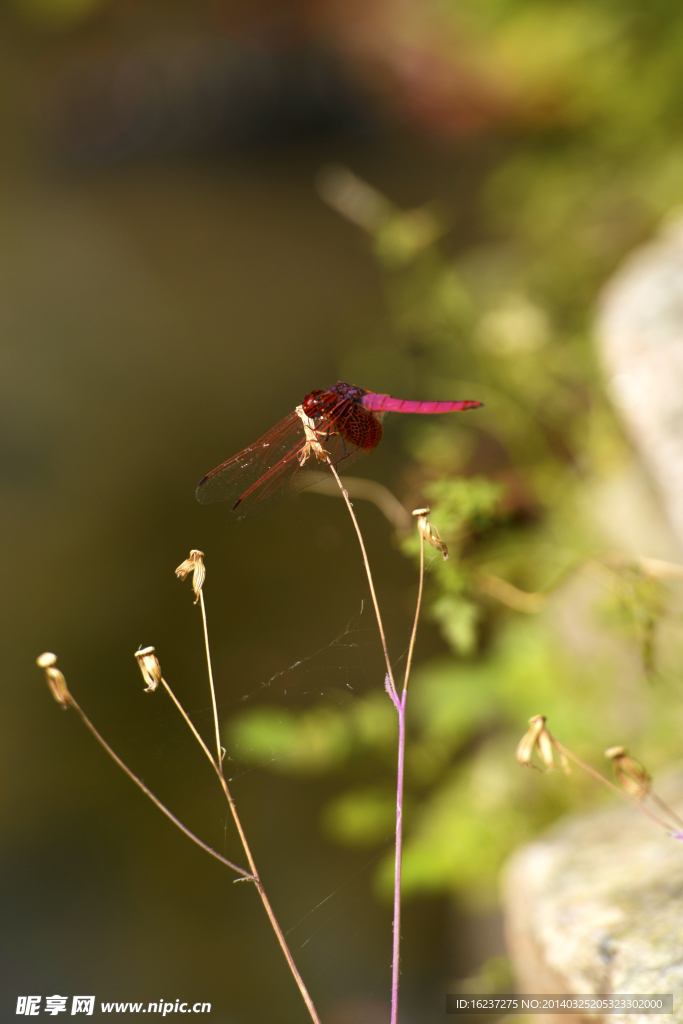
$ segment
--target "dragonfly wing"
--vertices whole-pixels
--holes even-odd
[[[197,500],[204,504],[228,500],[231,504],[231,518],[238,520],[261,511],[281,498],[319,482],[330,474],[329,467],[312,455],[301,465],[298,456],[305,443],[302,421],[294,411],[282,420],[256,442],[212,471],[200,481],[196,491]],[[337,433],[321,441],[332,461],[341,470],[367,452],[348,443]]]
[[[221,501],[237,502],[243,494],[263,480],[269,480],[273,483],[280,478],[284,482],[288,473],[294,470],[296,452],[305,441],[301,421],[295,413],[291,413],[253,444],[214,469],[201,480],[196,491],[197,501],[205,504]]]

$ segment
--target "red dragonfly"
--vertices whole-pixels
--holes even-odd
[[[205,504],[224,500],[231,501],[232,518],[239,520],[256,513],[288,494],[300,490],[324,479],[329,475],[328,460],[336,467],[344,469],[377,447],[383,436],[382,421],[386,412],[397,412],[430,414],[474,409],[483,405],[478,401],[414,401],[397,399],[340,382],[325,390],[315,390],[305,397],[302,403],[257,441],[210,472],[200,482],[196,491],[198,501]]]

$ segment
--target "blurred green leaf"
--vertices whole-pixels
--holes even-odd
[[[445,594],[432,602],[430,609],[430,616],[439,623],[443,635],[456,652],[462,655],[469,655],[475,650],[477,639],[476,628],[479,616],[478,606],[471,600],[451,594]]]
[[[323,828],[327,835],[339,842],[350,845],[366,845],[385,842],[393,835],[396,815],[396,795],[390,788],[384,789],[370,787],[362,790],[350,790],[328,804],[323,813]]]
[[[301,715],[273,707],[254,710],[233,720],[227,730],[226,745],[229,752],[243,760],[255,763],[268,763],[278,771],[307,773],[328,770],[343,762],[351,746],[351,730],[345,717],[333,710],[321,707],[310,710]]]

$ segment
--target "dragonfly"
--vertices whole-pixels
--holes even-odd
[[[433,414],[474,409],[484,405],[478,401],[423,401],[401,400],[339,381],[327,390],[314,390],[291,412],[254,443],[220,465],[203,477],[196,489],[196,498],[202,505],[224,500],[231,503],[231,519],[240,520],[259,512],[287,495],[313,485],[329,476],[329,462],[336,468],[344,469],[376,448],[383,437],[382,421],[387,412]]]

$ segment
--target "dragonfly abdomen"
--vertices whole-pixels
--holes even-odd
[[[366,409],[374,411],[432,414],[467,410],[481,407],[483,402],[469,400],[459,401],[418,401],[397,399],[390,396],[367,392],[362,399],[362,403]]]

